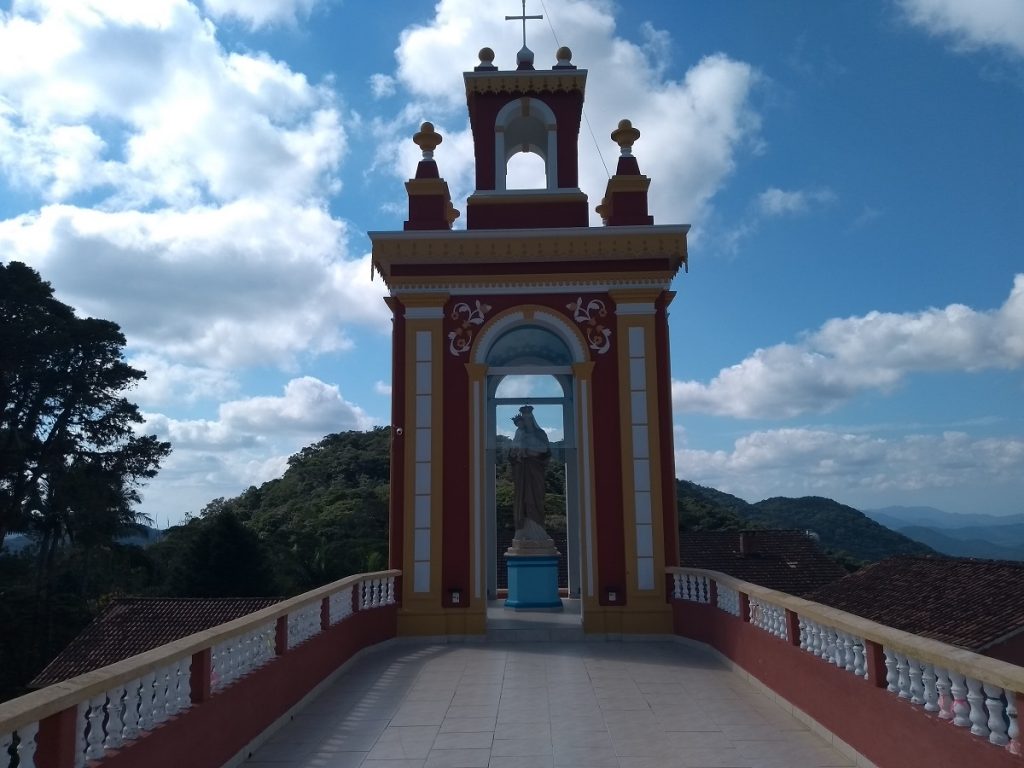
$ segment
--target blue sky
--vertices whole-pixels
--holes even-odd
[[[864,3],[529,0],[527,12],[547,15],[528,32],[539,68],[551,65],[558,44],[571,46],[577,66],[589,69],[586,115],[597,141],[581,132],[581,186],[596,206],[616,149],[607,134],[626,116],[642,131],[634,152],[649,177],[655,222],[692,224],[690,272],[678,278],[671,318],[677,474],[755,500],[776,495],[826,495],[861,508],[920,503],[960,512],[1024,512],[1024,5],[1016,0],[882,0]],[[129,338],[129,358],[150,375],[134,395],[153,430],[174,444],[175,452],[146,491],[143,509],[162,525],[281,473],[290,453],[330,432],[386,424],[389,416],[389,325],[381,281],[370,282],[367,231],[399,229],[405,217],[404,180],[413,174],[418,152],[409,137],[426,118],[446,137],[435,156],[461,207],[473,178],[461,75],[485,44],[495,49],[499,67],[512,68],[521,30],[502,16],[519,12],[519,3],[303,0],[17,0],[0,4],[0,258],[29,262],[81,313],[116,320]]]

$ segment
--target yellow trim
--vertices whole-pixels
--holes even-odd
[[[464,72],[464,80],[467,95],[474,93],[506,93],[510,95],[510,101],[516,100],[513,95],[533,91],[545,92],[576,91],[584,92],[587,74],[586,69],[570,69],[568,70],[543,70],[501,71],[497,70]]]
[[[521,264],[561,261],[598,265],[602,262],[657,258],[670,259],[669,277],[687,260],[686,235],[689,227],[644,225],[635,227],[595,227],[507,230],[371,232],[372,259],[388,285],[392,285],[392,267],[397,264],[417,265],[492,263]],[[575,280],[586,280],[590,275],[574,275]],[[549,277],[536,275],[546,281]]]
[[[449,188],[445,180],[438,178],[424,178],[422,179],[411,179],[405,182],[407,192],[410,196],[443,195],[446,199],[450,199],[450,195]]]
[[[579,507],[579,537],[581,593],[584,614],[597,608],[601,586],[597,566],[599,561],[596,528],[596,489],[594,459],[593,402],[593,379],[594,361],[586,361],[572,365],[575,386],[574,399],[576,410],[577,474],[578,486],[577,503]],[[589,575],[592,570],[594,595],[588,595]],[[582,439],[582,430],[585,422],[588,426],[586,443]],[[580,393],[585,383],[587,392],[585,405]],[[588,555],[588,549],[592,549],[593,563]],[[589,501],[589,505],[584,505],[585,496]],[[589,466],[589,471],[584,471],[584,466]]]
[[[563,191],[529,190],[525,192],[518,190],[510,190],[506,192],[478,192],[470,195],[467,199],[467,207],[481,205],[513,205],[561,202],[577,202],[588,203],[588,198],[585,193],[574,191]]]
[[[486,482],[486,443],[487,439],[486,412],[486,382],[487,364],[465,363],[469,383],[468,416],[469,445],[471,453],[478,444],[476,473],[470,473],[470,518],[469,523],[470,537],[470,583],[465,587],[473,596],[473,605],[480,603],[486,608],[488,570],[486,566],[489,554],[486,536],[486,516],[489,510],[485,496]],[[473,591],[477,577],[481,579],[481,589],[479,597]],[[480,504],[480,525],[477,525],[475,507]],[[479,387],[479,401],[474,396],[474,387]],[[475,419],[479,428],[474,432]],[[479,561],[475,560],[479,552]]]

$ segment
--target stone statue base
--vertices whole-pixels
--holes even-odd
[[[526,519],[523,527],[517,530],[511,545],[506,552],[506,557],[526,555],[532,556],[539,555],[557,556],[560,554],[556,548],[553,541],[539,524],[532,520]]]
[[[553,554],[513,554],[511,546],[506,554],[508,581],[508,596],[504,604],[506,608],[521,610],[562,610],[562,604],[558,591],[558,554],[552,545]]]

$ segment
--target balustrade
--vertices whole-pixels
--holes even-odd
[[[74,712],[73,748],[67,747],[73,758],[71,764],[57,768],[83,768],[94,761],[101,761],[108,752],[132,747],[131,743],[190,709],[193,703],[192,664],[202,650],[208,659],[209,694],[215,695],[274,659],[278,652],[275,646],[277,625],[274,606],[258,613],[270,617],[247,624],[205,647],[199,646],[175,656],[164,656],[148,666],[140,665],[136,678],[114,678],[106,690],[89,689],[90,693],[70,705]],[[326,600],[331,625],[337,625],[354,614],[353,595],[359,596],[358,607],[360,611],[396,604],[395,572],[341,580],[336,589],[322,588],[307,598],[297,598],[284,604],[290,609],[284,615],[287,626],[287,651],[300,645],[321,632],[321,610]],[[40,729],[40,720],[17,714],[16,701],[2,705],[15,712],[15,718],[0,719],[0,768],[35,768]]]
[[[294,648],[312,638],[321,631],[321,607],[319,602],[304,607],[288,615],[288,648]]]
[[[1024,755],[1020,738],[1016,692],[956,668],[953,658],[960,659],[963,652],[950,647],[949,666],[941,666],[933,650],[933,661],[922,660],[906,649],[872,638],[883,659],[883,689],[908,703],[1015,755]],[[774,637],[788,641],[787,609],[794,614],[798,636],[793,642],[799,649],[859,678],[869,680],[867,639],[844,629],[823,623],[813,616],[816,604],[726,577],[716,579],[704,573],[690,573],[680,568],[672,568],[675,599],[691,602],[707,602],[701,596],[714,594],[716,607],[739,618],[744,597],[749,607],[749,623]],[[767,599],[760,594],[777,596],[779,602]],[[848,615],[858,626],[865,621]],[[877,625],[883,638],[885,628]]]
[[[741,613],[739,596],[739,592],[723,584],[720,583],[716,585],[716,602],[718,608],[738,618],[741,618]]]

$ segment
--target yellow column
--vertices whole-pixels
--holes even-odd
[[[444,619],[441,598],[442,514],[443,386],[443,309],[448,295],[439,294],[408,294],[398,296],[405,308],[406,348],[405,373],[405,412],[407,416],[404,462],[408,469],[404,503],[404,554],[402,606],[399,615],[399,634],[444,634]]]
[[[657,385],[656,302],[661,290],[613,291],[612,296],[616,303],[620,400],[621,456],[623,472],[623,518],[628,600],[625,610],[629,617],[623,620],[623,627],[638,633],[667,632],[671,630],[671,614],[665,599],[663,510],[660,490],[662,473],[673,470],[660,465],[660,429],[671,428],[671,415],[658,413]]]

